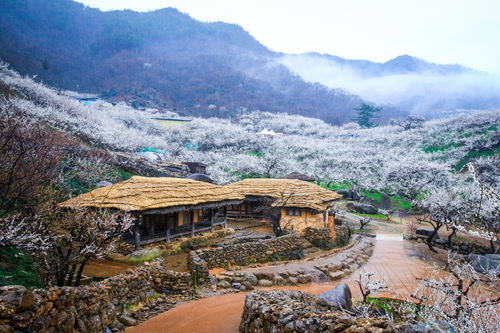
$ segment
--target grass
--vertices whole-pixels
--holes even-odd
[[[0,266],[0,285],[21,285],[27,288],[37,287],[42,289],[43,285],[37,275],[34,267],[32,263],[24,252],[17,248],[12,246],[6,246],[4,247],[0,247],[0,262],[6,263],[8,267]]]

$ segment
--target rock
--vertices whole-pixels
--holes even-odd
[[[334,307],[334,311],[352,311],[352,297],[350,289],[348,285],[344,283],[340,283],[337,287],[329,290],[318,295],[317,294],[318,303],[322,305],[326,305]]]
[[[463,244],[459,246],[458,251],[459,253],[464,254],[468,254],[469,252],[469,247],[466,245]]]
[[[439,320],[435,321],[432,321],[428,323],[421,325],[413,325],[413,329],[417,331],[427,332],[432,333],[456,333],[456,331],[452,328],[450,324],[443,320]]]
[[[242,285],[242,284],[238,282],[235,282],[230,285],[235,289],[240,289]]]
[[[253,286],[257,285],[258,281],[257,277],[253,274],[251,273],[247,273],[249,274],[246,274],[244,281],[248,282],[249,284]]]
[[[333,281],[338,280],[344,277],[344,275],[345,275],[343,271],[334,271],[336,272],[331,272],[328,274]]]
[[[161,256],[161,251],[159,248],[155,247],[150,247],[152,248],[147,248],[137,251],[134,252],[130,254],[125,257],[125,262],[129,264],[138,265],[159,257]]]
[[[221,280],[218,284],[218,287],[225,289],[231,288],[232,287],[231,283],[225,280]]]
[[[273,280],[273,285],[280,286],[284,286],[286,285],[286,281],[283,277],[279,276],[276,276]]]
[[[380,208],[383,209],[390,209],[391,207],[391,200],[389,196],[389,195],[384,192],[380,192]]]
[[[0,287],[0,303],[6,303],[14,308],[16,312],[21,312],[25,310],[34,305],[35,301],[34,293],[21,286],[14,286],[6,286]]]
[[[127,326],[134,326],[138,325],[138,321],[135,319],[126,314],[123,314],[119,316],[118,319],[121,323]]]
[[[435,230],[431,229],[417,228],[415,232],[416,235],[424,236],[426,238],[430,237],[434,231]],[[437,232],[433,239],[433,241],[434,241],[440,238],[438,233],[437,235]]]
[[[249,283],[251,282],[245,281],[243,283],[242,281],[242,286],[244,286],[246,290],[254,290],[254,288],[252,284]]]
[[[296,277],[291,276],[288,278],[289,284],[290,285],[297,285],[298,283],[298,278]]]
[[[346,204],[346,207],[358,213],[365,214],[377,214],[378,210],[377,208],[372,205],[359,203],[357,202],[350,202]]]
[[[108,181],[100,181],[96,184],[96,188],[100,188],[110,186],[114,184]]]
[[[347,189],[338,189],[333,192],[336,192],[338,194],[342,195],[344,198],[349,197],[349,190]]]
[[[500,260],[500,254],[486,254],[485,256],[490,259],[496,260]]]
[[[476,271],[481,273],[485,273],[491,271],[500,269],[500,260],[496,260],[488,258],[487,256],[474,254],[469,254],[466,258],[467,262],[469,262]]]
[[[306,284],[312,282],[312,276],[309,274],[304,274],[306,275],[301,275],[297,278],[299,283],[302,284]]]
[[[273,286],[273,285],[272,281],[267,280],[265,279],[261,279],[260,281],[259,279],[258,285],[264,287],[269,287]]]
[[[125,255],[118,253],[113,253],[106,255],[106,258],[110,260],[121,262],[125,261]]]
[[[266,280],[273,280],[274,276],[275,276],[274,273],[270,272],[257,272],[253,274],[255,275],[255,277],[259,280],[265,279]]]

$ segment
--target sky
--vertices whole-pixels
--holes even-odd
[[[80,2],[103,11],[129,9],[136,11],[146,11],[169,7],[173,7],[195,19],[205,22],[219,21],[238,24],[264,45],[274,51],[293,54],[312,52],[324,53],[338,56],[348,59],[362,59],[382,63],[401,55],[406,54],[439,64],[460,64],[474,69],[500,75],[500,1],[496,0],[232,0],[77,0]]]

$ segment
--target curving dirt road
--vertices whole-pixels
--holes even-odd
[[[128,330],[127,333],[167,332],[172,333],[198,332],[211,333],[237,333],[246,293],[239,293],[222,295],[203,299],[183,304]],[[335,287],[339,282],[345,282],[350,286],[354,296],[359,295],[358,287],[355,281],[362,272],[373,272],[383,277],[392,284],[394,289],[404,296],[410,294],[411,286],[416,284],[415,277],[423,275],[426,269],[416,259],[409,257],[402,238],[405,225],[397,224],[392,224],[374,221],[373,225],[378,228],[374,253],[365,266],[342,280],[335,283],[319,284],[294,287],[282,287],[278,289],[297,289],[317,294]],[[380,292],[377,296],[384,296]]]

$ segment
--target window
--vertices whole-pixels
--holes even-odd
[[[299,209],[287,209],[287,215],[292,216],[301,216],[301,210]]]

